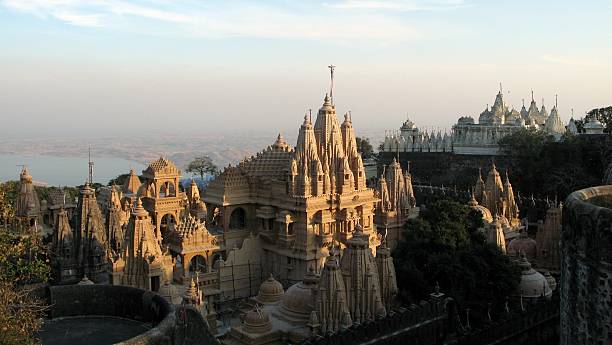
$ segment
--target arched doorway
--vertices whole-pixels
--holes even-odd
[[[231,214],[230,219],[229,229],[244,229],[246,226],[246,213],[244,209],[239,207],[240,208],[236,208]]]
[[[160,188],[159,197],[172,197],[176,196],[176,187],[173,182],[166,182],[162,184]]]
[[[189,264],[189,271],[192,275],[198,272],[202,273],[207,272],[206,259],[201,255],[195,255],[191,260]]]

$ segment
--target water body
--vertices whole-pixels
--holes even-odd
[[[77,344],[100,345],[108,345],[117,343],[134,337],[151,329],[148,325],[134,320],[111,317],[106,317],[86,316],[84,317],[69,317],[52,320],[46,320],[43,324],[42,328],[37,334],[43,345],[73,345]]]
[[[21,169],[21,165],[26,165],[34,181],[48,184],[50,186],[74,186],[83,184],[88,175],[88,157],[64,157],[41,155],[10,155],[0,155],[0,182],[11,180],[18,180]],[[135,170],[139,175],[145,167],[143,164],[120,158],[104,157],[93,157],[94,165],[94,182],[98,182],[105,185],[110,180],[121,174],[128,173],[131,168]]]

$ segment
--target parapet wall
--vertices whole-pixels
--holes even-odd
[[[560,286],[561,292],[561,345],[579,345],[612,344],[612,209],[599,206],[594,202],[605,199],[612,201],[612,185],[589,188],[574,192],[568,196],[563,214],[563,226],[561,244],[561,264],[562,270]]]
[[[313,337],[303,341],[301,345],[324,345],[331,344],[344,345],[367,344],[437,344],[453,328],[449,324],[449,311],[447,305],[451,299],[436,299],[438,300],[422,301],[417,305],[413,304],[406,308],[402,308],[382,318],[369,322],[354,325],[343,331]]]

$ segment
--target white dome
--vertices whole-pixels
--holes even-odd
[[[518,263],[522,270],[521,279],[519,286],[519,294],[524,298],[530,298],[549,297],[552,295],[552,291],[546,278],[541,274],[533,269],[524,255]]]

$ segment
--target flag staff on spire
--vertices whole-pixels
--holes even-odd
[[[90,185],[93,184],[93,168],[94,164],[91,159],[91,146],[89,146],[88,157],[88,181]]]
[[[331,104],[334,105],[333,93],[334,85],[334,71],[336,66],[332,64],[331,63],[328,67],[330,70],[330,79],[331,83],[330,88],[330,94]]]

